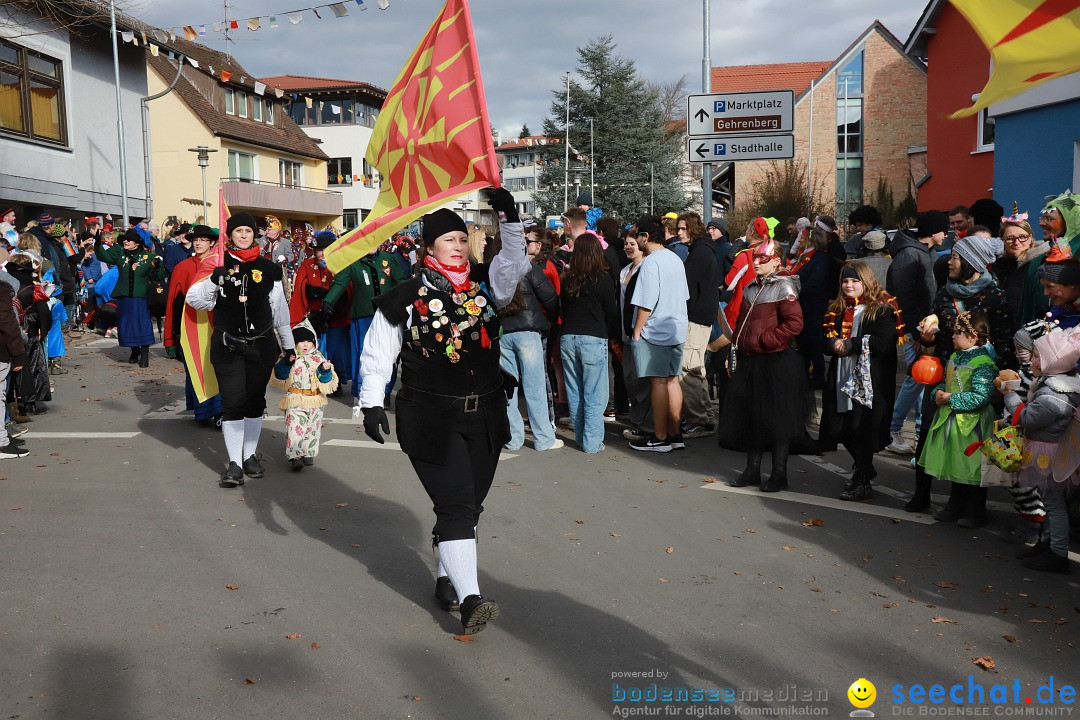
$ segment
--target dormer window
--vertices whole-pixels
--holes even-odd
[[[253,107],[253,120],[260,122],[263,120],[263,101],[258,98],[254,98]]]
[[[232,89],[226,88],[224,92],[225,99],[224,106],[226,114],[235,114],[235,103],[234,92]]]
[[[236,91],[236,97],[237,113],[240,118],[248,118],[248,111],[247,94],[243,91]]]

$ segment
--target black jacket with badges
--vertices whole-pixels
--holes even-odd
[[[257,336],[272,333],[274,329],[274,320],[270,297],[275,282],[283,280],[281,267],[268,258],[259,257],[249,262],[243,262],[227,253],[223,266],[215,269],[211,280],[218,288],[219,295],[214,309],[213,320],[215,330],[241,336]],[[246,303],[239,299],[246,296]]]

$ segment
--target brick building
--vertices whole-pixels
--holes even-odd
[[[910,153],[918,154],[926,142],[926,68],[918,60],[907,55],[902,44],[878,21],[873,22],[835,61],[713,68],[713,92],[790,89],[795,92],[795,162],[808,167],[812,181],[825,199],[826,208],[844,221],[852,208],[865,203],[878,185],[879,178],[886,179],[898,203],[921,177],[912,178]],[[733,178],[735,209],[748,202],[754,186],[777,161],[746,161],[727,164],[715,186]]]

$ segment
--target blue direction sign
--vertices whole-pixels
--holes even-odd
[[[794,155],[794,134],[779,134],[777,135],[729,135],[708,137],[688,138],[687,143],[689,162],[720,163],[734,161],[780,159],[792,159]]]

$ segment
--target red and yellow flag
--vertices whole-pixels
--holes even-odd
[[[371,138],[365,157],[382,175],[382,186],[375,205],[360,227],[338,239],[325,254],[327,267],[336,274],[392,236],[394,232],[453,199],[479,188],[499,185],[499,177],[467,0],[448,0],[389,91]]]
[[[181,343],[185,363],[192,382],[192,386],[200,403],[218,394],[218,385],[213,367],[210,361],[210,339],[212,332],[212,317],[210,312],[193,308],[185,303],[181,323]],[[219,236],[211,255],[203,260],[194,277],[193,283],[208,278],[215,268],[224,264],[224,235],[228,217],[230,213],[224,198],[224,189],[219,187]]]
[[[957,118],[972,115],[992,104],[1000,102],[1045,82],[1080,71],[1080,0],[950,0],[974,29],[990,52],[993,60],[993,69],[990,79],[973,105],[953,113],[950,117]]]

